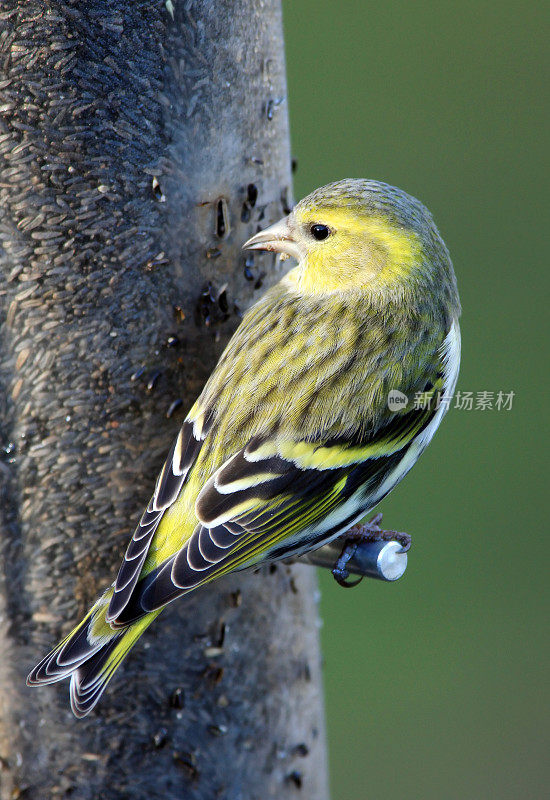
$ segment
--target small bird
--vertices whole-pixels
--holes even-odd
[[[313,550],[344,533],[376,506],[406,474],[428,444],[445,413],[457,379],[460,358],[459,301],[455,277],[448,251],[426,207],[403,191],[373,180],[345,179],[318,189],[297,204],[288,216],[245,242],[245,249],[274,251],[297,260],[297,264],[248,311],[179,431],[158,478],[153,495],[133,535],[116,578],[73,631],[30,672],[28,685],[48,684],[70,676],[71,707],[78,718],[87,714],[95,705],[126,654],[167,603],[227,573]],[[394,408],[387,398],[397,389],[409,402]]]

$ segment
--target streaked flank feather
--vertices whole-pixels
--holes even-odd
[[[71,676],[71,706],[78,717],[90,712],[128,651],[167,603],[226,573],[315,548],[346,531],[384,497],[411,468],[439,425],[457,378],[460,357],[459,302],[453,270],[447,251],[428,211],[418,201],[398,189],[369,180],[345,180],[317,190],[300,202],[288,217],[252,238],[246,247],[271,250],[296,257],[298,264],[248,311],[179,432],[158,479],[154,493],[134,533],[116,579],[81,622],[29,675],[28,685],[51,683]],[[412,401],[398,411],[390,409],[387,397],[393,389],[404,393]],[[412,400],[423,392],[424,403],[416,406]]]

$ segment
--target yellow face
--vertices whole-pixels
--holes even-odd
[[[410,228],[393,222],[385,215],[371,212],[356,205],[348,207],[307,202],[306,197],[289,216],[252,237],[243,247],[250,249],[271,250],[297,259],[299,265],[287,275],[288,281],[305,293],[313,293],[358,290],[373,292],[398,290],[410,281],[411,272],[422,265],[422,246],[418,234]]]
[[[303,293],[359,291],[372,297],[401,299],[408,292],[416,293],[421,285],[425,288],[446,285],[456,295],[453,271],[448,253],[428,210],[416,199],[399,189],[377,181],[362,179],[344,179],[315,190],[297,204],[288,216],[252,237],[243,247],[250,249],[268,250],[296,258],[299,265],[288,273],[285,283]]]
[[[394,224],[381,215],[363,213],[356,208],[350,209],[300,204],[288,218],[288,228],[301,256],[296,276],[300,282],[300,288],[305,291],[332,291],[390,286],[405,282],[415,264],[419,261],[421,246],[419,239],[414,231]]]

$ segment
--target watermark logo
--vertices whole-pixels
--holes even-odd
[[[408,402],[408,396],[402,392],[396,389],[391,389],[388,394],[387,404],[390,411],[394,412],[402,410],[407,406]]]
[[[469,411],[511,411],[515,395],[514,391],[500,391],[496,392],[484,390],[482,391],[458,391],[453,395],[447,395],[441,392],[416,392],[412,399],[411,408],[415,410],[421,410],[431,408],[437,409],[441,406]],[[387,404],[390,411],[397,412],[404,410],[409,402],[408,396],[399,390],[393,389],[388,392]]]

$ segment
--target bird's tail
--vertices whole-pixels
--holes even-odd
[[[53,683],[70,676],[70,698],[72,710],[77,717],[83,717],[94,708],[117,668],[137,640],[161,610],[146,615],[125,627],[114,629],[104,620],[113,591],[111,586],[94,605],[77,627],[32,670],[27,679],[27,685],[32,686]]]

